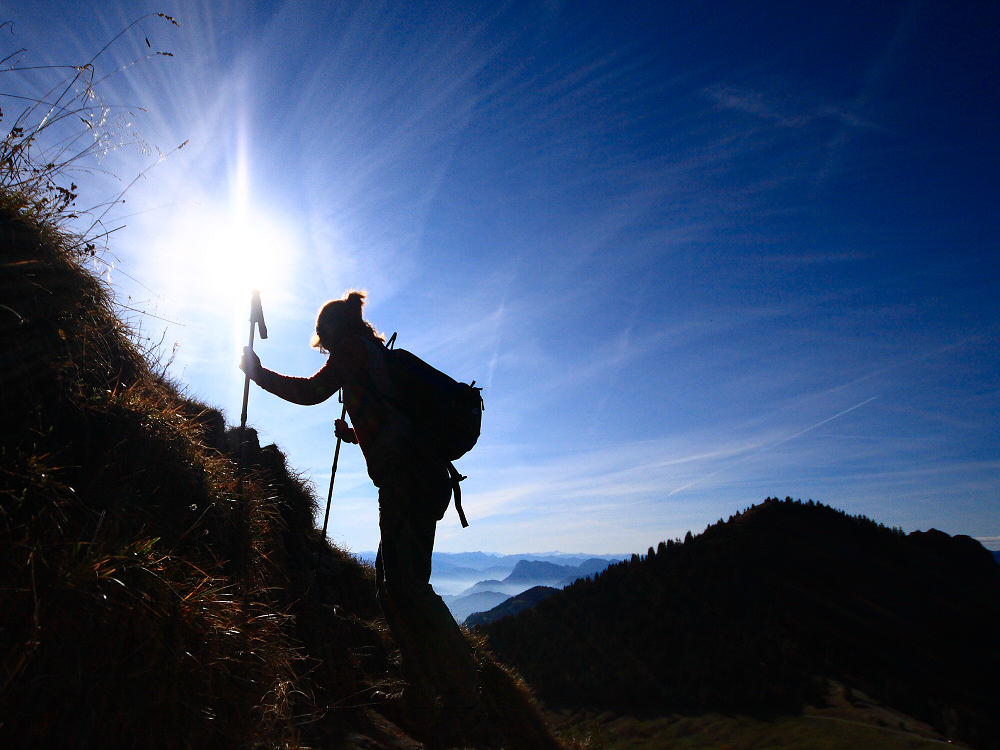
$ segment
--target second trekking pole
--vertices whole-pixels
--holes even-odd
[[[336,444],[328,492],[328,497],[322,532],[322,544],[317,559],[317,571],[318,571],[322,557],[326,544],[328,524],[332,500],[332,495],[336,473],[337,470],[342,439],[338,436]],[[345,420],[347,415],[347,408],[345,403],[342,410],[341,421]],[[341,391],[341,398],[343,398],[343,391]]]

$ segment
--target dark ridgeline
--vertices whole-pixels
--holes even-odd
[[[826,678],[837,679],[936,727],[942,733],[981,748],[1000,748],[1000,565],[977,541],[932,530],[908,534],[818,504],[771,499],[681,542],[668,542],[608,569],[591,581],[580,581],[519,614],[482,626],[501,656],[519,669],[550,706],[609,708],[628,713],[711,710],[770,713],[796,712],[806,703],[822,705]]]

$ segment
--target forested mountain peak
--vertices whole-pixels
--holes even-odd
[[[550,703],[656,712],[670,710],[796,711],[805,703],[822,703],[826,678],[837,679],[978,746],[995,748],[1000,726],[993,709],[1000,704],[1000,692],[993,677],[1000,663],[995,624],[1000,616],[1000,567],[975,540],[934,530],[909,533],[815,503],[770,498],[683,540],[670,540],[609,568],[591,581],[580,581],[520,614],[483,627],[499,650],[527,676]]]

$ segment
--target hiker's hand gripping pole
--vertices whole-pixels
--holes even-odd
[[[244,356],[252,358],[255,332],[258,325],[260,329],[260,336],[262,340],[267,340],[267,330],[262,311],[259,291],[253,289],[251,303],[250,326],[248,349]],[[248,398],[251,378],[248,370],[245,376],[245,381],[242,405],[240,433],[240,451],[238,467],[238,473],[242,473],[245,460],[245,430],[247,419]]]

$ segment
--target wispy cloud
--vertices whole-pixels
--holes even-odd
[[[755,117],[785,128],[800,129],[822,122],[834,122],[844,127],[857,128],[872,128],[874,124],[864,119],[852,108],[842,103],[824,102],[815,97],[801,94],[792,95],[775,91],[766,91],[720,83],[707,87],[704,91],[705,95],[721,109],[734,111]]]

